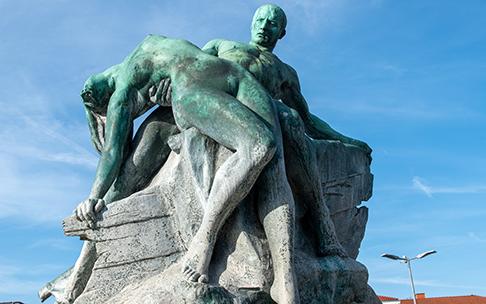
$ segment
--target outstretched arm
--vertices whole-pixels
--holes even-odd
[[[339,141],[346,144],[350,144],[358,147],[368,154],[371,154],[372,150],[367,143],[363,142],[363,141],[351,138],[340,133],[333,129],[329,124],[322,120],[318,117],[310,113],[311,119],[311,123],[310,121],[311,126],[307,127],[308,131],[307,131],[310,136],[316,139],[338,140]],[[318,134],[324,134],[324,136],[320,138]]]
[[[337,140],[343,143],[357,146],[364,150],[368,154],[370,154],[372,150],[365,142],[351,138],[340,133],[330,127],[330,125],[316,116],[310,113],[307,103],[301,93],[297,75],[292,69],[289,78],[293,81],[288,82],[282,89],[283,93],[282,100],[285,104],[297,111],[303,120],[307,134],[314,139]]]

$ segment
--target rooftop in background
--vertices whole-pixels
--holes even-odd
[[[398,301],[399,299],[397,298],[385,296],[380,296],[379,294],[378,299],[379,297],[380,301],[384,302],[385,301]]]
[[[486,304],[486,297],[478,296],[475,295],[461,296],[433,297],[427,298],[424,293],[417,293],[416,298],[417,304]],[[384,303],[414,304],[412,299],[400,300],[397,298],[385,296],[378,296],[380,300]]]
[[[467,296],[459,296],[437,297],[430,298],[422,297],[424,298],[417,297],[417,304],[486,304],[486,297],[479,296],[473,295]],[[413,304],[412,298],[407,300],[401,300],[399,304]]]

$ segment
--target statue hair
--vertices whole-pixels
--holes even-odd
[[[287,23],[287,18],[285,13],[283,9],[280,7],[274,4],[265,4],[261,6],[256,10],[253,18],[255,18],[260,10],[264,8],[269,8],[278,14],[278,15],[281,19],[282,24],[282,30],[285,30]]]

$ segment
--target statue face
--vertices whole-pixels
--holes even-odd
[[[283,17],[277,10],[277,9],[269,5],[264,5],[257,10],[253,18],[251,33],[251,41],[255,44],[265,47],[273,48],[281,37],[283,37],[284,29],[284,25]]]

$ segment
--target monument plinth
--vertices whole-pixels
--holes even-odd
[[[217,165],[230,155],[230,151],[206,139],[203,146],[215,145],[209,149],[179,147],[172,153],[164,166],[146,189],[110,205],[100,217],[94,230],[72,216],[65,219],[64,228],[66,235],[77,236],[95,243],[98,256],[86,288],[75,303],[161,303],[272,303],[269,292],[273,277],[271,256],[266,238],[257,214],[255,193],[250,193],[242,204],[235,210],[221,230],[210,266],[209,285],[199,283],[187,282],[181,275],[181,262],[192,238],[199,227],[204,210],[196,192],[201,191],[197,176],[204,173],[194,171],[194,164],[190,159],[209,160]],[[367,219],[367,208],[358,206],[370,197],[372,188],[372,177],[367,156],[359,149],[334,141],[314,141],[318,164],[322,177],[323,192],[329,205],[338,237],[349,255],[345,257],[330,256],[320,257],[315,254],[313,234],[306,225],[310,213],[297,202],[296,249],[295,253],[296,273],[300,288],[301,303],[378,303],[367,283],[368,274],[366,268],[355,260],[362,240]],[[203,170],[205,163],[198,169]]]

